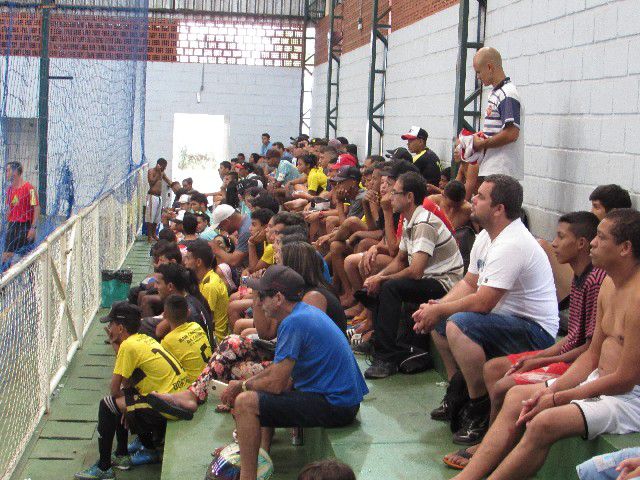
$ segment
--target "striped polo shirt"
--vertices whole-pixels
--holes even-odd
[[[411,264],[413,255],[419,251],[428,254],[429,258],[422,278],[432,278],[440,282],[446,291],[450,290],[455,283],[462,279],[464,272],[463,260],[456,242],[451,232],[438,216],[418,205],[409,221],[403,220],[403,230],[399,245],[399,249],[407,253],[409,265]]]
[[[601,285],[606,276],[606,271],[590,265],[580,277],[574,277],[571,285],[568,328],[567,339],[561,350],[560,354],[563,354],[580,346],[592,338],[594,332],[596,321],[597,299]]]
[[[483,177],[493,174],[504,174],[509,175],[519,180],[524,180],[524,136],[523,132],[524,116],[524,108],[515,85],[507,78],[494,87],[489,97],[483,127],[483,131],[488,137],[492,137],[503,130],[506,126],[515,125],[520,131],[520,135],[516,141],[500,147],[487,149],[479,167],[479,176]]]

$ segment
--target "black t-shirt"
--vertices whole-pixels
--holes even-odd
[[[189,312],[188,321],[197,323],[202,327],[205,332],[209,333],[210,328],[209,327],[212,323],[212,316],[209,310],[205,308],[199,300],[194,296],[188,293],[185,298],[188,304],[189,308]]]
[[[334,322],[338,326],[342,332],[346,334],[347,322],[343,307],[341,305],[339,300],[331,291],[324,287],[320,286],[316,287],[308,288],[307,292],[313,291],[317,291],[325,297],[327,304],[326,313]]]
[[[436,186],[439,184],[441,172],[441,165],[439,157],[432,150],[428,149],[418,159],[414,161],[414,165],[417,167],[421,174],[426,180],[429,183]]]
[[[381,207],[379,210],[379,216],[378,220],[376,224],[378,230],[383,230],[384,232],[384,224],[385,220],[384,216],[384,212]],[[400,217],[401,213],[393,213],[393,224],[394,226],[398,224]]]

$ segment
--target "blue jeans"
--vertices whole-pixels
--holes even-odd
[[[620,462],[629,458],[640,457],[640,447],[628,448],[615,452],[602,455],[596,456],[584,462],[576,467],[577,473],[580,480],[614,480],[618,478],[619,474],[616,469]]]
[[[522,317],[492,313],[485,314],[470,312],[460,312],[438,323],[435,329],[437,333],[446,337],[446,322],[452,322],[471,340],[482,347],[487,358],[490,359],[520,352],[545,349],[554,344],[555,339],[536,322]]]

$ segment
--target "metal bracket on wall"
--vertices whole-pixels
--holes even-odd
[[[372,0],[372,21],[370,45],[371,50],[368,95],[368,111],[367,130],[366,151],[367,157],[373,153],[380,154],[383,148],[385,101],[386,80],[388,49],[388,35],[391,29],[391,9],[390,5],[379,14],[379,0]],[[380,57],[380,66],[378,66],[378,40],[382,46],[382,51]],[[374,150],[373,141],[374,129],[379,136]],[[388,17],[387,23],[381,22]]]
[[[327,84],[325,126],[325,138],[337,137],[337,130],[339,98],[340,59],[342,50],[342,32],[343,10],[343,0],[329,0],[329,28],[327,36],[328,45]],[[330,130],[333,130],[333,135],[330,136]]]
[[[454,117],[455,136],[464,128],[475,131],[480,130],[482,95],[482,85],[477,76],[473,74],[474,82],[473,91],[467,96],[467,63],[469,50],[476,51],[484,46],[486,25],[487,0],[460,0],[458,33],[459,41],[459,47],[456,71],[455,106]],[[469,40],[470,3],[477,4],[477,15],[474,20],[476,33],[474,42]]]

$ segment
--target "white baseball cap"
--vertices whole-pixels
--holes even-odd
[[[211,228],[216,229],[218,228],[220,223],[230,217],[237,212],[235,208],[229,205],[225,204],[219,204],[213,211],[210,224]]]

